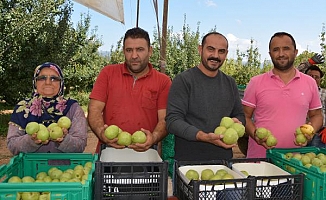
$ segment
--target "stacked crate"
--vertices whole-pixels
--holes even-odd
[[[126,199],[141,200],[145,199],[158,200],[167,199],[168,163],[163,161],[158,154],[156,150],[150,149],[145,152],[137,152],[129,148],[121,149],[107,148],[103,145],[100,158],[96,163],[96,170],[95,195],[94,199],[99,200],[113,200]]]
[[[303,174],[292,175],[283,170],[275,165],[271,164],[268,159],[260,158],[262,159],[234,159],[226,161],[205,161],[197,162],[181,161],[175,162],[174,189],[174,193],[179,200],[199,200],[203,199],[244,200],[264,199],[287,200],[285,199],[298,200],[303,199]],[[225,169],[233,174],[239,174],[234,176],[234,179],[224,180],[188,180],[185,176],[186,171],[189,169],[194,169],[200,172],[202,169],[210,168],[215,171],[220,168]],[[248,171],[249,175],[247,178],[241,171]]]

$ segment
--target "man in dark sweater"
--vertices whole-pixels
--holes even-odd
[[[181,73],[174,78],[169,94],[166,119],[168,132],[175,135],[175,159],[179,161],[193,161],[225,159],[229,159],[233,157],[232,148],[236,145],[227,145],[221,140],[222,136],[214,134],[214,129],[219,125],[222,118],[227,116],[233,118],[234,122],[245,124],[245,118],[238,91],[237,86],[234,79],[220,71],[219,69],[223,64],[227,56],[228,50],[228,42],[225,36],[217,32],[211,32],[204,36],[198,50],[201,56],[201,63],[197,66],[187,70]]]

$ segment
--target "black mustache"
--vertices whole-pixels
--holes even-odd
[[[222,62],[221,61],[219,58],[211,57],[207,59],[209,60],[213,60],[218,62]]]

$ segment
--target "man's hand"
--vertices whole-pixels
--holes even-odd
[[[110,146],[117,149],[122,149],[126,147],[118,144],[117,145],[118,138],[115,138],[111,140],[106,137],[104,133],[106,128],[109,126],[105,124],[103,125],[105,126],[98,128],[98,131],[100,131],[96,134],[102,142],[103,143],[107,145],[108,146]]]
[[[37,133],[33,133],[35,134],[30,135],[32,140],[37,144],[44,144],[44,145],[49,143],[49,140],[48,139],[44,141],[43,141],[39,139],[37,139]]]
[[[236,146],[237,146],[237,144],[233,144],[229,145],[224,143],[222,139],[223,137],[223,135],[218,135],[214,133],[205,133],[201,131],[199,131],[196,136],[198,141],[200,141],[210,143],[215,145],[218,146],[222,147],[226,149],[230,149]]]
[[[298,143],[297,140],[296,136],[297,138],[297,133],[294,133],[294,139],[295,137],[294,142],[294,144],[297,146],[302,147],[307,146],[307,145],[310,140],[308,140],[312,137],[306,134],[303,134],[306,139],[303,143]]]
[[[316,64],[320,64],[324,63],[324,59],[323,55],[316,53],[315,52],[314,56],[309,59],[308,58],[308,62],[312,65]]]
[[[145,143],[133,143],[130,145],[128,147],[134,150],[140,152],[142,152],[146,151],[154,145],[154,142],[153,133],[152,133],[148,130],[141,128],[141,132],[142,130],[146,135],[146,139]]]
[[[254,134],[254,138],[253,138],[256,142],[258,144],[262,146],[266,149],[271,149],[276,147],[274,146],[268,146],[266,142],[268,137],[267,135],[265,138],[261,139],[259,137],[258,138],[256,134]]]

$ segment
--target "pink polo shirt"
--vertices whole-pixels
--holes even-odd
[[[271,71],[265,73],[252,78],[247,86],[242,100],[242,104],[251,107],[255,109],[253,114],[254,118],[254,123],[256,127],[263,127],[269,129],[278,141],[277,148],[294,148],[299,147],[294,144],[294,135],[296,128],[305,123],[307,114],[308,111],[322,108],[317,86],[313,78],[300,72],[296,68],[296,75],[288,84],[284,84],[280,78]],[[266,157],[266,150],[263,146],[259,145],[250,137],[248,147],[247,158],[253,158]]]

